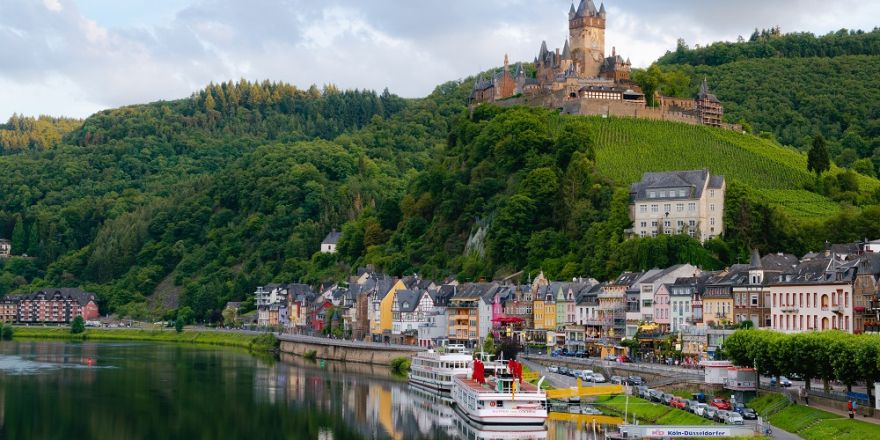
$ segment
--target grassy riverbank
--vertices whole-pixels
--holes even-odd
[[[628,406],[624,395],[598,397],[595,406],[607,414],[623,417],[625,413],[630,420],[634,416],[642,423],[646,424],[669,425],[708,425],[713,422],[691,413],[667,406],[653,403],[637,397],[630,396]]]
[[[21,339],[93,340],[150,341],[185,343],[219,346],[237,347],[261,351],[271,350],[277,347],[277,340],[270,334],[255,336],[251,334],[228,332],[206,331],[186,331],[179,333],[172,329],[99,329],[89,328],[83,333],[74,335],[70,333],[70,329],[62,327],[15,327],[14,338]]]

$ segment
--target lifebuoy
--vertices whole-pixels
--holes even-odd
[[[493,401],[490,402],[490,407],[495,407],[496,405],[497,404]]]

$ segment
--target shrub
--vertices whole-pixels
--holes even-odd
[[[71,323],[71,334],[79,334],[85,332],[85,324],[84,320],[82,316],[76,316]]]
[[[11,340],[13,336],[14,332],[14,328],[10,325],[7,325],[2,327],[2,331],[1,329],[0,332],[2,332],[2,339],[5,340]]]
[[[399,357],[392,359],[390,365],[393,372],[399,374],[405,374],[410,371],[411,363],[411,359],[408,357]]]

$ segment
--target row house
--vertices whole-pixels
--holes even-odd
[[[880,277],[880,240],[875,240],[874,242],[865,243],[866,251],[861,257],[853,285],[854,313],[854,328],[856,333],[880,333]],[[871,243],[877,246],[876,251],[871,248]]]
[[[448,328],[447,335],[450,343],[463,344],[470,347],[476,346],[481,339],[479,324],[480,302],[482,302],[482,296],[485,292],[474,286],[462,285],[455,288],[447,309],[448,319],[447,317]]]
[[[533,307],[534,303],[534,299],[530,285],[519,285],[514,288],[513,297],[503,303],[503,313],[506,317],[518,320],[523,328],[533,328],[534,322]]]
[[[646,273],[642,272],[624,272],[613,281],[601,287],[597,296],[599,320],[603,323],[603,337],[607,337],[620,339],[625,335],[626,329],[627,291]]]
[[[666,284],[674,282],[678,278],[686,276],[695,276],[699,274],[699,269],[692,265],[688,264],[679,264],[660,270],[652,271],[648,274],[640,279],[638,283],[639,297],[639,314],[638,321],[642,323],[651,323],[655,322],[654,309],[654,302],[657,292]]]
[[[748,270],[737,271],[731,278],[732,283],[732,293],[734,300],[734,322],[738,324],[750,320],[755,328],[771,328],[771,293],[769,287],[770,280],[776,279],[784,272],[792,270],[800,263],[796,256],[785,254],[769,254],[761,258],[757,250],[753,250]]]
[[[733,285],[742,272],[747,271],[749,265],[737,264],[707,280],[702,297],[703,323],[711,327],[718,326],[725,326],[733,323],[734,318],[733,309],[734,302],[733,297]]]
[[[597,283],[584,291],[579,295],[576,301],[576,314],[575,323],[580,326],[584,327],[585,338],[594,339],[600,338],[603,333],[603,328],[607,322],[600,319],[599,310],[599,303],[598,296],[605,284],[603,283]]]
[[[93,293],[85,292],[78,288],[52,288],[25,295],[6,297],[6,301],[11,301],[17,304],[17,315],[15,321],[19,323],[47,323],[66,324],[71,322],[75,317],[80,316],[87,320],[96,320],[99,316],[99,311],[97,303],[97,296]],[[9,306],[7,302],[7,313]]]
[[[855,333],[853,287],[859,262],[858,258],[843,260],[835,255],[816,258],[803,262],[791,271],[784,273],[774,282],[770,283],[771,302],[771,327],[775,330],[788,333],[816,330],[826,330],[837,329],[851,333]]]
[[[433,304],[432,308],[426,311],[423,319],[419,324],[417,329],[418,335],[418,345],[427,348],[435,347],[443,345],[448,339],[448,325],[449,327],[447,307],[449,300],[455,292],[455,285],[442,285],[433,290],[427,290],[424,294],[430,296]]]

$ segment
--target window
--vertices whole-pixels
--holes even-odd
[[[677,222],[677,226],[680,228],[684,225],[684,221],[682,220],[678,220]]]
[[[695,227],[696,221],[694,220],[689,220],[689,222],[688,223],[691,228]]]
[[[660,191],[660,196],[661,198],[665,198],[666,196],[666,192],[664,191]]]
[[[710,225],[713,225],[714,227],[715,223],[715,218],[713,217],[714,218],[710,218]]]
[[[710,189],[710,197],[714,197],[715,195],[715,191],[714,189]]]
[[[658,226],[658,222],[656,221],[652,221],[651,223],[652,227],[656,227],[655,228]]]
[[[671,212],[671,204],[664,204],[664,212]]]
[[[646,221],[642,221],[641,223],[640,221],[640,226],[644,228],[645,227],[647,227],[647,223]]]
[[[652,204],[651,207],[651,212],[656,213],[658,212],[658,205],[656,204]]]
[[[656,196],[656,192],[652,191],[650,191],[648,196],[650,197],[648,198],[655,198]]]
[[[688,205],[688,211],[692,212],[696,210],[696,203],[694,202],[689,202]]]
[[[710,211],[714,212],[715,210],[715,204],[710,204]]]
[[[676,204],[676,211],[679,212],[683,212],[684,210],[684,205],[683,203],[680,203]]]
[[[646,213],[647,211],[647,205],[643,204],[641,205],[640,206],[640,212],[642,213]]]
[[[686,192],[684,191],[686,190],[679,190],[678,195],[679,193],[679,197],[685,197]]]
[[[754,293],[756,294],[751,294],[750,300],[750,304],[753,306],[758,306],[758,294]]]
[[[668,228],[671,227],[671,221],[667,220],[665,220],[664,223],[664,227]]]

